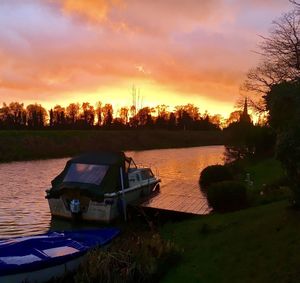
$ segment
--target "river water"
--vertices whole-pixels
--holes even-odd
[[[0,238],[4,238],[16,236],[37,234],[45,232],[56,227],[63,229],[69,223],[64,221],[52,220],[47,201],[45,198],[45,190],[49,188],[52,179],[62,171],[68,158],[33,161],[16,162],[0,164]],[[150,165],[154,172],[158,174],[162,180],[161,187],[161,193],[186,194],[192,195],[201,194],[198,187],[198,183],[199,175],[202,169],[209,165],[216,164],[222,164],[223,160],[224,146],[206,146],[200,147],[173,149],[166,149],[139,151],[129,151],[125,153],[129,156],[132,157],[137,164]]]

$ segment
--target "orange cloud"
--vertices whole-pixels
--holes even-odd
[[[93,21],[97,22],[101,22],[107,19],[107,17],[109,10],[113,7],[121,4],[122,0],[86,0],[82,1],[74,0],[51,0],[52,2],[56,2],[62,5],[63,11],[69,13],[74,13],[78,15]]]
[[[153,90],[152,101],[170,101],[171,94],[189,102],[198,101],[199,98],[217,102],[233,103],[238,95],[240,84],[247,69],[257,62],[257,56],[249,51],[255,48],[258,34],[269,26],[266,16],[271,19],[278,15],[279,4],[271,8],[263,5],[263,1],[211,0],[190,0],[186,1],[176,0],[154,1],[131,0],[126,1],[90,0],[48,0],[47,5],[40,0],[16,1],[1,0],[0,29],[0,101],[20,100],[56,101],[52,104],[67,100],[80,100],[77,95],[89,93],[99,99],[109,101],[110,89],[130,87],[133,83],[142,85],[146,94]],[[260,13],[263,6],[266,14]],[[228,5],[233,2],[237,5]]]

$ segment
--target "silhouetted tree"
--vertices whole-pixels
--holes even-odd
[[[230,124],[238,122],[240,119],[240,115],[241,117],[242,112],[241,110],[237,110],[232,112],[231,112],[228,119],[227,119],[225,124],[227,128]]]
[[[105,104],[103,108],[102,107],[103,119],[103,126],[108,127],[110,127],[112,123],[113,119],[113,108],[111,104]]]
[[[80,107],[78,103],[71,103],[67,106],[66,111],[66,116],[68,120],[69,120],[71,125],[74,127],[74,126],[76,122],[79,117],[79,113]]]
[[[219,126],[214,124],[211,122],[209,114],[207,112],[198,120],[194,121],[194,124],[193,129],[198,130],[220,130]]]
[[[83,117],[85,127],[92,127],[94,124],[95,113],[93,105],[92,107],[89,102],[85,102],[83,103],[82,104],[82,119]]]
[[[243,87],[248,91],[264,95],[270,91],[273,86],[285,81],[292,81],[297,80],[300,76],[300,15],[299,8],[296,8],[290,12],[283,14],[282,17],[274,21],[268,37],[261,36],[262,40],[260,44],[260,52],[262,56],[262,62],[255,68],[249,71]],[[266,109],[265,100],[259,96],[258,99],[252,99],[252,103],[257,106],[257,111],[265,111]]]
[[[156,119],[155,120],[155,126],[158,128],[167,128],[168,126],[168,119],[169,114],[167,110],[169,106],[162,104],[155,107],[155,108],[157,115]]]
[[[49,112],[49,125],[51,129],[53,127],[53,123],[54,117],[53,109],[51,108]]]
[[[114,129],[120,130],[121,129],[125,129],[126,127],[125,123],[124,125],[124,120],[119,117],[117,117],[113,119],[112,126],[110,126]]]
[[[174,113],[175,112],[171,112],[169,116],[168,125],[168,129],[173,130],[176,128],[176,117]]]
[[[221,129],[219,128],[223,128],[224,125],[223,118],[220,114],[217,114],[209,117],[210,123],[216,126],[216,128]]]
[[[296,207],[300,207],[300,94],[300,79],[295,82],[283,82],[272,87],[270,92],[265,96],[267,108],[269,112],[269,120],[270,126],[276,130],[277,136],[277,140],[276,155],[285,168],[291,183],[291,187],[294,193]]]
[[[128,107],[121,107],[121,109],[119,111],[120,122],[125,125],[127,125],[128,121],[129,110]]]
[[[102,124],[102,102],[100,101],[99,100],[96,104],[95,115],[96,113],[97,119],[97,125],[99,128]]]
[[[26,120],[23,120],[24,114],[24,112],[26,112],[25,108],[23,103],[15,102],[11,102],[9,105],[9,110],[10,114],[12,117],[13,124],[15,128],[19,128],[25,125],[26,124]]]
[[[46,122],[47,115],[47,111],[39,104],[35,103],[36,104],[30,104],[26,107],[27,113],[27,124],[29,128],[33,128],[36,129],[44,127],[44,126]]]
[[[175,114],[177,121],[177,126],[181,129],[187,130],[189,129],[193,129],[195,120],[196,121],[199,120],[200,116],[199,112],[199,108],[195,106],[192,104],[187,104],[185,105],[176,106],[175,109]]]
[[[0,109],[0,115],[1,127],[4,128],[9,128],[11,125],[9,110],[9,108],[6,103],[3,103],[3,105]]]
[[[55,107],[53,109],[53,114],[52,121],[53,127],[60,128],[64,128],[66,123],[65,118],[65,108],[59,105],[55,105]]]
[[[136,115],[136,119],[139,127],[151,127],[153,124],[153,119],[151,113],[155,112],[154,111],[154,109],[152,109],[149,107],[145,107],[141,109],[140,109]]]
[[[0,124],[1,128],[12,129],[17,129],[24,128],[26,125],[26,111],[23,103],[13,102],[12,102],[8,105],[4,102],[2,108],[0,108]]]
[[[136,114],[136,106],[132,105],[130,108],[130,113],[131,117],[134,117]]]
[[[24,127],[33,128],[43,128],[48,121],[49,128],[65,129],[69,128],[78,129],[98,127],[131,128],[150,128],[199,130],[213,130],[219,128],[212,123],[208,114],[204,117],[201,117],[198,108],[192,104],[188,104],[180,106],[176,106],[175,111],[170,113],[167,110],[168,106],[164,105],[159,105],[155,108],[145,107],[139,110],[136,115],[129,118],[129,114],[135,113],[135,108],[121,107],[117,117],[113,117],[113,108],[111,104],[105,104],[103,107],[101,102],[96,103],[96,109],[88,102],[82,103],[82,107],[77,103],[71,103],[65,108],[60,105],[56,105],[47,112],[40,104],[29,104],[25,110],[23,103],[13,102],[8,105],[5,102],[0,109],[0,128],[17,128]],[[95,123],[95,117],[98,117],[96,126]],[[46,120],[49,114],[49,121]],[[157,116],[153,115],[153,113],[157,113]]]

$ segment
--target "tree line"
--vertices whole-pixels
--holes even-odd
[[[77,103],[71,103],[66,107],[57,105],[48,111],[39,103],[30,104],[25,107],[24,103],[12,102],[8,104],[4,103],[0,110],[0,129],[95,129],[99,128],[114,129],[126,129],[149,128],[177,130],[220,130],[222,119],[220,115],[211,116],[206,111],[203,115],[199,112],[199,108],[192,104],[176,106],[173,111],[168,111],[168,106],[164,105],[159,105],[155,107],[144,107],[137,110],[135,106],[127,107],[122,107],[116,112],[111,104],[103,104],[98,101],[94,107],[88,101],[81,104]]]

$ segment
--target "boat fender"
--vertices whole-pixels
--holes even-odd
[[[80,201],[77,199],[73,199],[72,201],[71,199],[70,205],[70,209],[72,213],[79,213],[80,211]]]

